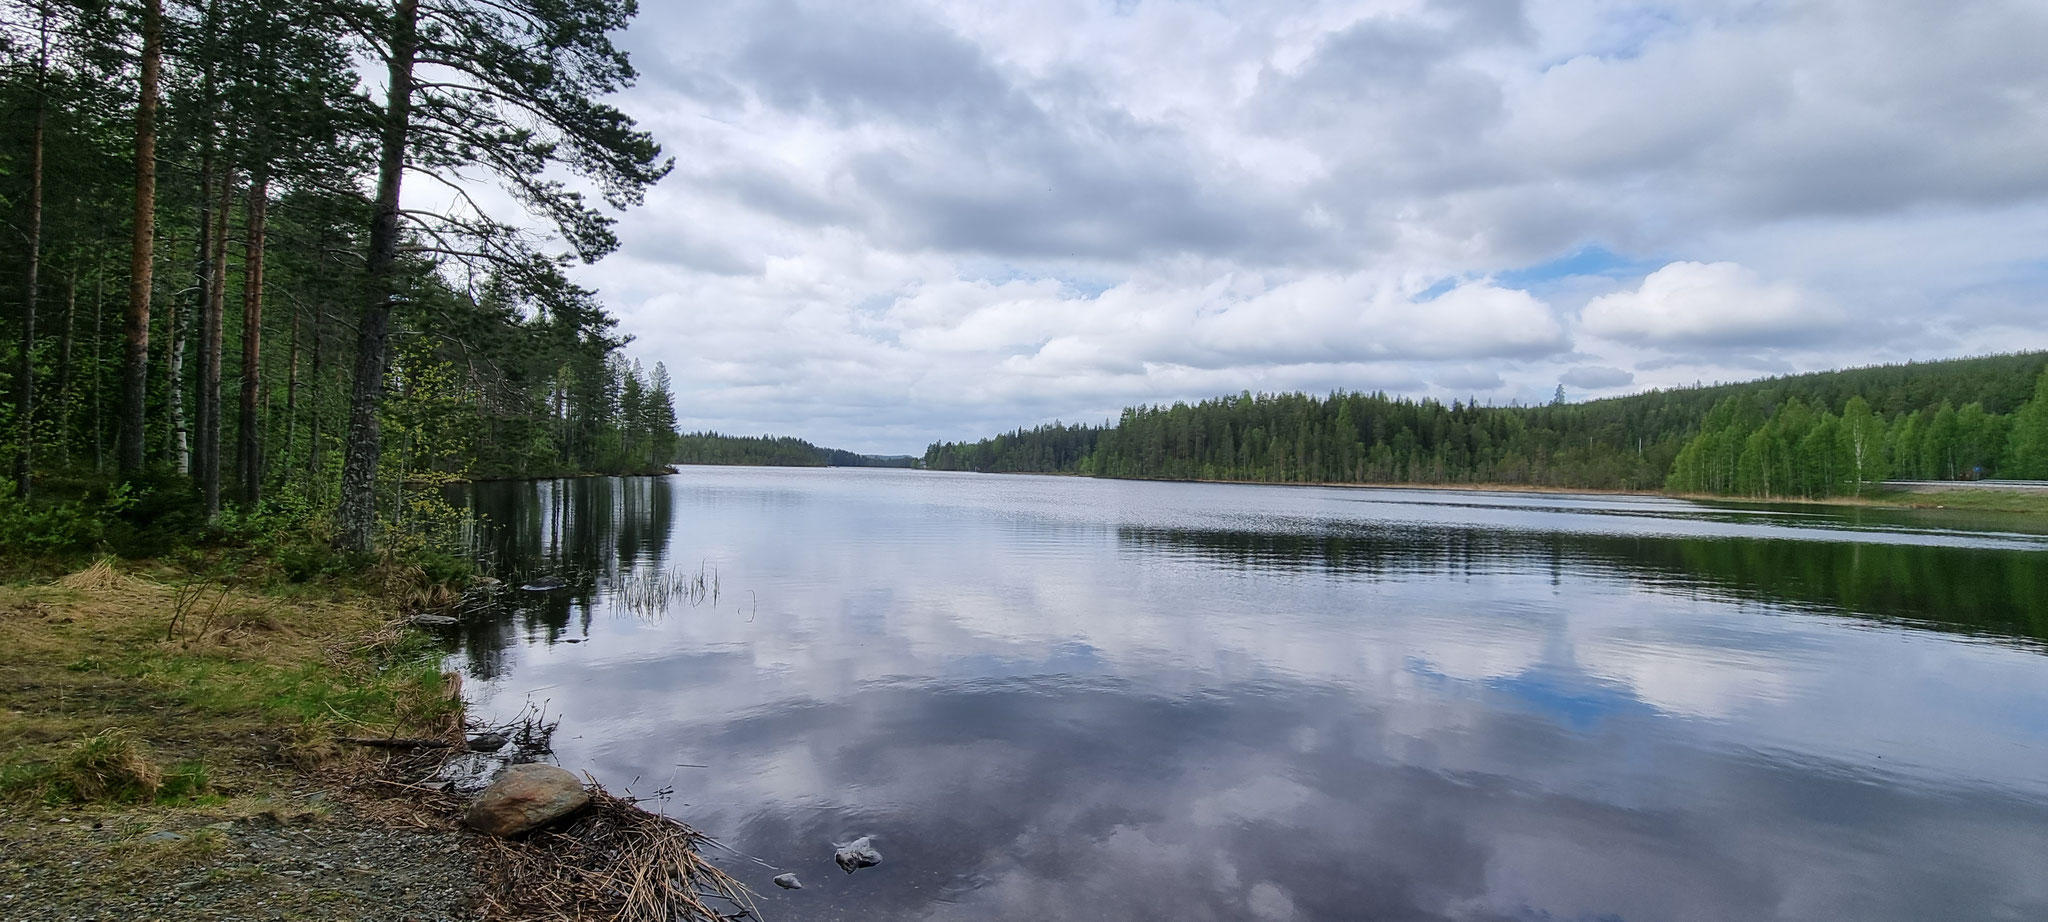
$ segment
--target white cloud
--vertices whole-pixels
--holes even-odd
[[[1598,390],[1623,387],[1633,383],[1636,377],[1633,373],[1621,369],[1604,366],[1576,366],[1569,369],[1559,377],[1560,383],[1573,387]]]
[[[1750,2],[1319,0],[1294,4],[884,1],[859,7],[790,0],[763,4],[648,5],[626,36],[644,81],[622,100],[679,157],[679,170],[621,223],[622,253],[584,275],[619,312],[639,358],[668,362],[684,416],[701,426],[795,434],[852,448],[896,452],[1054,418],[1103,419],[1122,405],[1264,388],[1381,388],[1440,397],[1542,400],[1569,375],[1579,388],[1647,386],[2048,343],[2038,306],[2048,294],[2048,160],[2030,154],[2048,147],[2048,9],[2026,0],[1991,0],[1954,9],[1898,0],[1760,5]],[[1618,293],[1522,270],[1591,247],[1668,265]]]
[[[1845,319],[1839,310],[1790,284],[1768,282],[1736,263],[1673,262],[1647,276],[1637,290],[1604,295],[1589,301],[1582,318],[1587,332],[1628,342],[1687,348],[1730,346],[1775,346],[1789,344],[1834,329]]]

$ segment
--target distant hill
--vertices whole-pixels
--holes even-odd
[[[911,456],[875,456],[817,446],[798,438],[767,436],[734,436],[706,431],[679,436],[675,464],[792,466],[813,467],[914,467],[918,459]]]
[[[1652,489],[1754,496],[1827,496],[1861,491],[1863,483],[1895,477],[1927,480],[2048,477],[2048,351],[1870,367],[1665,390],[1577,403],[1500,407],[1345,392],[1324,396],[1245,393],[1187,404],[1127,408],[1110,426],[1052,424],[967,443],[935,442],[922,459],[928,468],[952,470],[1080,473],[1114,477],[1289,482],[1500,484],[1603,489]]]

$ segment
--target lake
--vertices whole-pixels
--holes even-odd
[[[1928,512],[1700,504],[1652,498],[1169,483],[863,469],[688,468],[671,477],[481,484],[459,495],[480,514],[486,559],[512,584],[557,576],[567,589],[508,593],[496,616],[468,624],[454,653],[481,716],[506,717],[536,705],[564,720],[555,741],[560,764],[644,797],[732,848],[719,862],[753,887],[768,920],[1893,920],[2048,919],[2048,543],[2039,520]],[[832,865],[833,844],[870,834],[884,863],[848,876]],[[799,874],[800,892],[769,885],[778,869]]]

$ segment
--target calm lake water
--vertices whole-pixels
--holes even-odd
[[[641,796],[672,789],[664,808],[745,855],[721,861],[756,890],[768,920],[1973,920],[2048,919],[2048,540],[2032,519],[1708,505],[1656,499],[1156,483],[860,469],[689,468],[673,477],[481,485],[466,496],[483,518],[490,559],[513,582],[560,576],[569,589],[511,593],[499,619],[468,625],[456,654],[485,715],[513,715],[534,702],[561,718],[559,762]],[[885,863],[849,876],[832,865],[833,843],[872,834]],[[764,864],[799,874],[804,890],[779,891]]]

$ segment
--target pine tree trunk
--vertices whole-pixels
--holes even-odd
[[[417,49],[418,0],[398,0],[390,49],[378,187],[370,233],[367,266],[369,289],[374,301],[367,305],[358,327],[358,350],[350,406],[345,457],[337,519],[337,545],[344,550],[361,553],[370,551],[374,535],[376,475],[381,453],[379,413],[389,355],[389,328],[392,303],[400,296],[394,278],[398,254],[400,188],[408,143],[414,60]]]
[[[204,512],[209,522],[219,513],[221,486],[221,405],[220,401],[228,226],[234,186],[232,165],[223,162],[213,217],[208,285],[201,316],[200,368],[197,404],[198,442],[195,454]]]
[[[105,440],[105,417],[104,382],[105,376],[104,353],[104,331],[105,309],[104,287],[106,270],[102,261],[97,274],[94,309],[92,375],[93,439],[94,471],[103,474],[106,469]]]
[[[163,317],[165,335],[169,337],[164,368],[164,411],[166,418],[165,447],[179,473],[189,473],[189,436],[185,412],[183,388],[184,362],[187,345],[186,327],[190,324],[190,311],[181,311],[178,295],[168,301]]]
[[[322,424],[325,407],[324,349],[326,305],[323,301],[315,306],[312,331],[311,388],[309,399],[311,405],[307,449],[307,471],[309,478],[309,490],[318,495],[320,474],[322,465]]]
[[[251,179],[245,213],[245,237],[242,344],[242,375],[237,435],[236,471],[243,502],[252,508],[261,501],[262,441],[258,418],[258,400],[262,383],[260,346],[264,277],[265,222],[267,207],[268,180],[260,167]]]
[[[179,473],[190,474],[193,458],[185,410],[184,379],[184,358],[188,339],[183,328],[191,324],[191,315],[205,315],[207,298],[212,290],[214,202],[214,181],[216,166],[213,115],[209,113],[202,145],[196,238],[194,255],[192,308],[181,319],[176,298],[168,307],[167,334],[172,337],[166,390],[173,459]],[[205,409],[195,406],[195,423],[203,427]],[[211,86],[210,72],[205,85]]]
[[[14,471],[16,495],[25,499],[31,495],[34,434],[34,356],[41,248],[42,205],[44,180],[44,144],[48,109],[43,100],[43,82],[39,67],[35,91],[35,105],[30,142],[29,185],[24,229],[26,255],[20,355],[16,381],[15,410],[18,429]]]
[[[135,132],[135,163],[136,177],[131,245],[130,294],[125,323],[122,410],[120,429],[119,468],[124,473],[139,471],[143,464],[149,328],[154,246],[154,209],[156,170],[155,141],[163,38],[162,0],[143,0],[141,58]]]
[[[71,461],[73,389],[74,365],[74,336],[77,293],[77,273],[75,265],[63,276],[64,308],[54,393],[56,405],[58,463],[60,468],[68,468]]]
[[[297,396],[299,373],[298,366],[301,322],[296,309],[291,314],[290,336],[288,341],[284,449],[284,456],[288,462],[296,450],[297,416]]]

